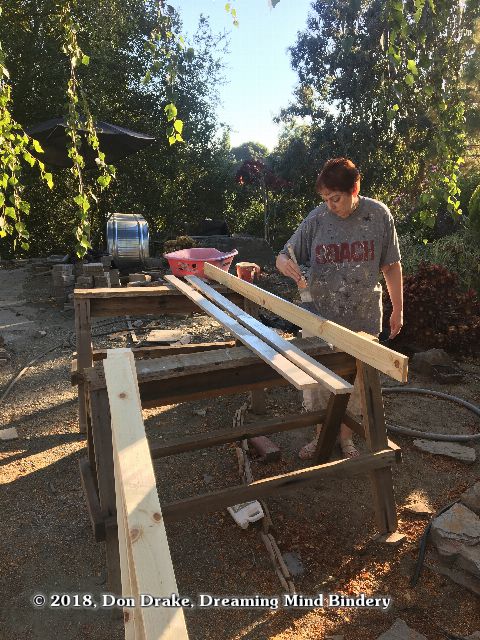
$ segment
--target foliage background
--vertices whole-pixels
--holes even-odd
[[[194,50],[193,60],[179,57],[174,100],[184,123],[185,144],[169,145],[165,137],[168,84],[166,60],[147,85],[141,84],[150,63],[144,46],[156,21],[153,2],[78,0],[75,9],[81,47],[91,57],[89,66],[79,71],[94,117],[155,136],[158,140],[153,146],[118,163],[116,179],[101,198],[93,219],[93,242],[102,246],[106,216],[113,211],[134,211],[144,215],[157,238],[164,239],[191,232],[204,217],[226,219],[232,232],[263,235],[266,208],[271,242],[276,250],[319,200],[313,189],[317,172],[328,158],[344,154],[358,164],[362,174],[362,193],[388,203],[403,237],[406,270],[415,269],[422,256],[437,260],[459,271],[464,286],[478,285],[478,250],[468,226],[468,203],[480,180],[480,29],[478,1],[435,0],[436,13],[431,13],[430,2],[390,0],[314,0],[305,29],[290,49],[291,62],[299,77],[292,102],[278,112],[284,130],[273,152],[253,141],[231,150],[227,128],[216,120],[217,89],[225,80],[226,38],[212,33],[206,19],[202,19],[190,45]],[[69,75],[68,61],[61,50],[56,1],[3,0],[0,34],[12,82],[15,118],[25,126],[65,114],[65,90]],[[25,175],[26,199],[30,201],[31,255],[71,251],[74,210],[70,203],[76,187],[68,170],[54,171],[55,188],[51,191],[34,173]],[[446,152],[438,145],[447,133],[465,157],[458,180],[463,217],[453,220],[441,192]],[[386,31],[386,7],[401,7],[407,28],[402,55],[415,62],[414,85],[403,87],[402,62],[385,53],[394,36]],[[281,187],[263,188],[259,181],[239,184],[239,167],[250,160],[260,161]],[[12,255],[12,244],[6,239],[0,241],[1,256]],[[177,36],[182,32],[181,16],[174,15],[174,31]],[[426,207],[435,212],[435,217],[420,221]],[[456,119],[445,121],[443,102]]]

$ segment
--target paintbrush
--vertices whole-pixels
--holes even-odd
[[[309,290],[309,286],[304,276],[302,275],[301,280],[297,284],[302,302],[309,303],[313,301],[311,294]],[[288,245],[287,247],[291,260],[298,266],[299,266],[296,258],[294,253],[292,245]]]

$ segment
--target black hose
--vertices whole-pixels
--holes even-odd
[[[419,553],[416,564],[414,573],[411,579],[410,583],[412,587],[415,587],[418,581],[423,565],[427,542],[428,536],[432,525],[434,520],[450,508],[455,504],[459,502],[459,499],[454,500],[454,501],[443,507],[434,514],[427,526],[420,540],[419,545]]]
[[[387,423],[387,430],[404,435],[433,440],[456,442],[467,442],[480,440],[480,434],[443,434],[431,432],[426,432],[398,425]],[[393,387],[382,387],[382,394],[395,393],[413,393],[438,397],[453,402],[462,406],[480,417],[480,407],[458,397],[438,391],[414,387],[402,387],[397,386]]]

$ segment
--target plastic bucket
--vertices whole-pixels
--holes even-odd
[[[239,278],[250,283],[253,283],[255,276],[260,273],[260,268],[257,264],[249,262],[238,262],[236,266],[237,276]]]
[[[176,251],[163,255],[168,261],[172,274],[178,276],[195,275],[201,278],[205,278],[204,271],[204,265],[207,262],[225,271],[228,271],[233,259],[238,253],[236,249],[227,253],[222,252],[214,248],[193,248]]]

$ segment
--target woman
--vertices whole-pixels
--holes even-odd
[[[360,173],[352,161],[346,158],[334,158],[325,164],[316,181],[316,190],[324,201],[305,218],[278,256],[276,266],[281,273],[300,283],[302,278],[301,270],[289,256],[288,246],[291,245],[298,263],[310,265],[309,286],[313,301],[311,310],[325,318],[355,331],[363,331],[378,336],[381,330],[382,318],[382,290],[378,273],[383,272],[393,309],[390,318],[390,339],[400,332],[403,322],[403,300],[402,273],[397,235],[391,213],[383,203],[360,195]],[[320,385],[314,392],[304,392],[304,402],[307,410],[319,410],[327,402],[329,393]],[[359,454],[352,441],[352,431],[343,423],[340,432],[340,444],[344,457],[355,457]],[[299,451],[301,459],[313,458],[320,429],[317,425],[317,437]],[[356,384],[349,403],[349,411],[360,414],[359,393]]]

